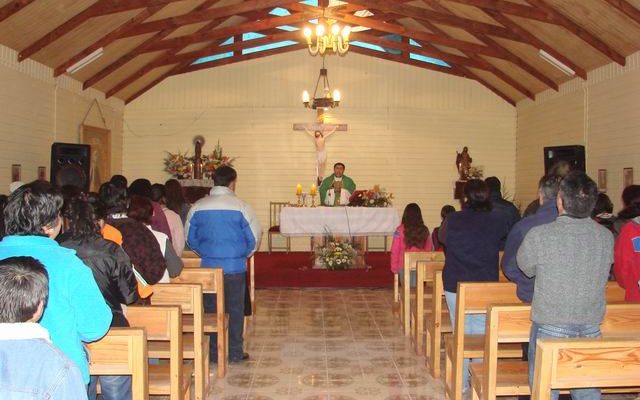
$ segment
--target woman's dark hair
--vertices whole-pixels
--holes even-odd
[[[454,206],[450,205],[446,205],[441,208],[440,216],[441,214],[441,219],[443,220],[450,214],[456,212],[456,210]]]
[[[104,203],[108,215],[126,212],[127,208],[127,190],[111,183],[105,183],[100,187],[99,194],[99,198]]]
[[[74,198],[69,201],[66,201],[62,209],[62,215],[67,220],[68,226],[68,230],[64,233],[68,233],[75,240],[84,241],[93,237],[100,236],[100,228],[93,208],[89,201],[79,198]]]
[[[596,202],[595,206],[592,212],[591,216],[594,217],[603,213],[607,213],[611,214],[613,211],[613,204],[608,196],[604,193],[599,193]]]
[[[107,208],[104,202],[96,195],[92,196],[90,194],[87,200],[92,207],[96,218],[96,220],[106,220],[109,216]]]
[[[161,184],[157,183],[151,186],[151,200],[160,203],[164,201],[165,193],[165,186]]]
[[[128,183],[127,178],[122,175],[113,175],[110,180],[110,182],[118,187],[122,188],[126,190],[128,186]]]
[[[429,231],[423,220],[421,210],[418,204],[414,203],[410,203],[405,208],[403,213],[402,222],[404,229],[404,242],[407,247],[423,247],[429,236]]]
[[[181,184],[175,179],[170,179],[165,182],[165,200],[167,208],[179,214],[180,214],[180,210],[183,204],[186,204],[186,202],[182,188]]]
[[[131,218],[135,220],[148,225],[151,224],[151,218],[153,214],[153,207],[150,199],[143,196],[135,195],[131,197],[127,215]]]
[[[133,196],[136,195],[145,197],[151,199],[152,195],[151,182],[147,179],[141,178],[133,181],[129,187],[128,192],[129,196]]]
[[[6,235],[27,235],[46,236],[43,230],[48,227],[53,228],[58,224],[59,213],[63,203],[62,197],[56,190],[51,188],[45,190],[44,186],[31,183],[17,189],[9,196],[7,204],[3,212]]]
[[[622,198],[624,205],[624,209],[618,213],[618,218],[623,219],[632,219],[640,215],[640,185],[630,185],[624,189],[622,194]]]
[[[66,202],[71,200],[75,198],[86,198],[86,196],[82,190],[82,189],[74,185],[65,185],[60,188],[60,192],[63,197],[63,200]]]
[[[47,302],[49,291],[48,273],[42,264],[37,260],[31,257],[10,257],[0,261],[0,323],[21,323],[26,322],[33,318],[41,302],[45,306]]]
[[[464,191],[466,199],[466,205],[470,208],[476,211],[489,211],[492,209],[492,205],[488,187],[484,181],[479,179],[471,179],[466,183]]]

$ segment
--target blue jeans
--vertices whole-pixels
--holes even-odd
[[[481,314],[479,315],[466,315],[464,322],[465,327],[464,332],[465,334],[476,335],[480,335],[485,333],[486,314]],[[453,330],[455,330],[456,309],[456,301],[457,297],[456,293],[444,291]],[[463,393],[469,390],[470,383],[469,362],[473,360],[465,358],[463,364],[462,387]]]
[[[415,271],[410,271],[410,285],[411,289],[416,287],[417,277],[417,272]],[[404,282],[404,269],[401,269],[398,273],[398,275],[400,286],[402,286]]]
[[[228,345],[229,361],[237,361],[243,358],[243,339],[244,317],[245,302],[246,280],[246,272],[234,274],[224,274],[224,280],[225,302],[225,311],[229,316],[229,341]],[[215,313],[217,309],[216,304],[216,298],[214,294],[205,294],[203,297],[204,309],[206,313]],[[210,362],[217,362],[217,333],[208,334],[210,338]]]
[[[552,325],[538,324],[533,322],[531,331],[528,357],[529,373],[529,384],[532,389],[533,384],[535,365],[536,342],[537,338],[595,338],[601,336],[599,325]],[[601,393],[600,389],[587,388],[589,389],[575,389],[570,391],[573,400],[597,400],[601,399]],[[551,397],[552,400],[557,400],[559,395],[559,390],[552,390]]]
[[[97,396],[96,392],[97,388],[96,386],[99,380],[101,387],[101,398],[104,400],[131,400],[132,396],[131,387],[131,376],[126,375],[124,376],[91,376],[90,382],[88,388],[88,396],[89,400],[95,400]]]

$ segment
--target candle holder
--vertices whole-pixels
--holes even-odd
[[[306,203],[307,193],[302,193],[302,207],[307,207]]]
[[[311,207],[314,208],[316,207],[315,203],[315,199],[316,195],[317,194],[313,193],[311,195]]]
[[[302,199],[302,193],[298,194],[296,194],[297,198],[298,198],[296,207],[301,207],[303,206]]]

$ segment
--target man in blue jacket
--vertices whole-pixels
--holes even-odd
[[[224,271],[225,309],[229,316],[229,362],[236,362],[248,359],[249,355],[243,351],[243,331],[245,300],[247,259],[258,249],[261,236],[261,227],[254,211],[249,205],[237,197],[235,193],[237,174],[233,168],[224,165],[214,171],[214,187],[208,196],[196,202],[188,214],[186,226],[186,234],[189,247],[201,256],[201,267],[222,267]],[[204,307],[206,312],[215,312],[216,308],[214,295],[204,295]],[[211,334],[210,360],[217,360],[216,334]]]
[[[112,319],[112,313],[99,290],[91,271],[76,255],[75,250],[63,248],[54,239],[61,230],[60,210],[63,203],[62,196],[54,190],[46,187],[39,183],[32,183],[21,187],[12,193],[4,210],[5,231],[7,235],[0,243],[0,259],[17,256],[31,256],[43,264],[49,276],[49,296],[40,324],[49,331],[52,343],[77,365],[86,384],[90,383],[87,357],[82,343],[96,341],[107,333]]]

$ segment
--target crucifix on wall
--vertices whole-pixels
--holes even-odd
[[[318,185],[323,181],[327,158],[327,155],[325,142],[328,137],[337,131],[348,131],[348,124],[324,124],[325,119],[324,108],[317,108],[317,120],[315,124],[304,124],[298,123],[293,125],[293,129],[296,131],[305,131],[308,135],[312,137],[315,143],[316,151],[316,159],[317,163],[316,168],[316,173]]]

